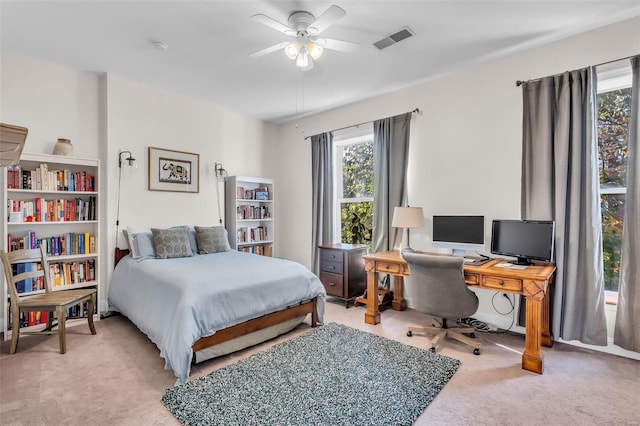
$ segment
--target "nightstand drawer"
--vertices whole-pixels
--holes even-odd
[[[321,270],[326,272],[330,272],[336,274],[342,274],[343,272],[343,263],[341,262],[337,262],[325,260],[323,259],[321,262]]]
[[[499,290],[505,290],[517,292],[522,292],[522,280],[497,277],[484,276],[483,278],[482,287],[494,289]]]
[[[342,263],[343,261],[343,252],[340,250],[326,249],[322,249],[322,261],[338,262]]]
[[[325,272],[320,272],[320,279],[324,286],[328,294],[333,296],[340,297],[344,297],[344,284],[343,275],[336,274]]]

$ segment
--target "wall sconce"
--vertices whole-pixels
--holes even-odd
[[[227,171],[223,168],[222,163],[216,163],[218,162],[214,163],[214,170],[216,178],[219,181],[225,181],[228,176],[228,175]]]
[[[136,159],[132,157],[132,153],[129,151],[120,151],[119,154],[119,161],[118,165],[121,170],[122,166],[123,160],[127,162],[129,167],[134,167]],[[127,158],[123,159],[123,155],[127,155],[128,154]]]
[[[131,151],[119,151],[119,159],[118,163],[119,171],[118,175],[117,198],[116,226],[116,248],[118,248],[119,228],[120,201],[121,181],[123,161],[125,162],[125,165],[131,168],[136,168],[137,164],[135,163],[136,159],[132,155]]]
[[[222,163],[214,162],[214,169],[216,180],[215,189],[216,187],[216,196],[218,213],[219,217],[219,222],[221,226],[223,223],[221,212],[220,193],[218,186],[218,182],[224,182],[228,176],[228,172],[223,168]]]

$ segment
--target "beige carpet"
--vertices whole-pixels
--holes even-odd
[[[178,423],[160,402],[165,389],[173,385],[175,379],[172,372],[164,370],[158,349],[124,317],[112,317],[96,323],[97,335],[91,336],[85,324],[70,328],[67,337],[67,354],[59,355],[57,337],[22,337],[17,355],[8,355],[9,342],[2,343],[0,354],[0,425],[86,425],[174,425]],[[520,366],[524,337],[519,335],[478,333],[483,346],[481,356],[474,356],[469,348],[454,341],[445,341],[438,352],[459,359],[464,364],[416,422],[420,425],[619,425],[640,424],[640,362],[562,344],[543,349],[545,360],[544,376],[522,370]],[[386,311],[381,314],[382,323],[376,326],[364,324],[364,307],[345,309],[342,303],[327,303],[326,320],[341,323],[416,346],[427,347],[427,340],[421,336],[406,337],[406,325],[428,323],[426,315],[410,310],[402,312]],[[254,348],[194,366],[191,377],[200,376],[309,329],[306,323],[285,336]]]

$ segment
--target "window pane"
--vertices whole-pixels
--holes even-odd
[[[352,198],[373,197],[373,142],[367,142],[344,146],[342,162],[343,166],[343,191],[342,198]]]
[[[600,93],[597,98],[598,106],[598,132],[600,185],[606,187],[626,187],[626,179],[630,109],[631,89],[627,88],[610,92]]]
[[[372,232],[373,202],[360,202],[356,203],[341,203],[341,242],[346,243],[352,243],[371,244]]]
[[[604,270],[605,290],[618,292],[618,287],[623,226],[624,212],[625,194],[603,194],[601,197],[601,206],[603,229],[603,252]]]

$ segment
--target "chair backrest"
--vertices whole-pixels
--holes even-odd
[[[462,318],[471,316],[478,310],[478,299],[474,292],[469,289],[465,283],[463,268],[464,260],[459,257],[432,255],[407,251],[402,253],[403,258],[408,262],[410,276],[406,280],[411,289],[413,304],[417,310],[442,318]]]
[[[0,250],[0,257],[2,261],[5,276],[9,289],[11,300],[16,304],[21,297],[26,297],[43,292],[34,293],[31,286],[26,291],[19,293],[16,285],[21,282],[24,285],[32,285],[34,281],[44,283],[44,288],[45,292],[51,291],[47,259],[43,247],[36,249],[24,249],[7,252]],[[12,265],[16,265],[15,272]]]

